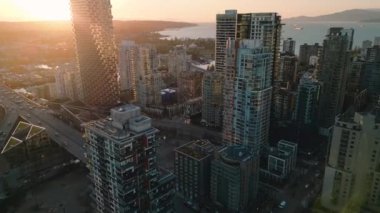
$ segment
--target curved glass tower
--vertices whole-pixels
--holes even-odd
[[[111,5],[110,0],[70,0],[71,4],[73,27],[75,35],[77,58],[81,77],[82,99],[85,103],[94,106],[112,106],[118,103],[119,97],[119,90],[117,66],[116,49],[114,38],[112,20]]]

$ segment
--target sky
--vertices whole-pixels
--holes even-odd
[[[287,18],[301,15],[314,16],[326,14],[349,9],[357,9],[380,8],[380,0],[111,0],[114,19],[125,20],[164,20],[194,22],[215,22],[215,14],[219,13],[223,13],[225,9],[236,9],[240,12],[278,12],[283,18]],[[69,0],[0,0],[0,21],[25,21],[48,20],[70,20]]]

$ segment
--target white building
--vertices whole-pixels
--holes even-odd
[[[363,112],[359,112],[349,111],[341,115],[337,116],[331,138],[329,155],[324,177],[321,201],[323,206],[329,209],[339,212],[345,212],[349,210],[351,212],[380,212],[380,106],[378,105],[376,109]]]

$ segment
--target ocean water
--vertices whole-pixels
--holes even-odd
[[[282,40],[291,37],[296,41],[296,52],[298,55],[299,45],[306,43],[310,44],[319,43],[321,44],[330,27],[337,27],[352,28],[355,30],[354,37],[354,47],[360,47],[363,40],[372,40],[373,42],[375,36],[380,36],[380,23],[368,23],[346,22],[293,22],[291,23],[287,23],[283,26],[282,35]],[[203,23],[196,26],[176,29],[170,29],[158,32],[162,35],[168,36],[168,38],[215,38],[216,30],[215,23]],[[297,30],[296,27],[302,27],[302,30]]]

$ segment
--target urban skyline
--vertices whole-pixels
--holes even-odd
[[[215,38],[166,39],[161,30],[194,26],[188,23],[158,22],[135,22],[113,21],[121,5],[134,5],[114,0],[70,0],[71,20],[73,32],[65,32],[58,21],[54,27],[39,23],[0,22],[0,72],[0,212],[77,212],[118,213],[143,212],[150,213],[229,212],[234,213],[353,212],[380,213],[380,28],[373,27],[370,40],[360,38],[362,46],[353,48],[357,28],[345,25],[329,26],[320,40],[303,33],[304,26],[290,25],[301,36],[312,37],[311,42],[305,43],[298,37],[282,37],[284,22],[280,4],[270,0],[259,5],[253,10],[241,9],[243,2],[239,0],[233,2],[211,0],[201,6],[213,8],[206,13],[215,17]],[[188,5],[188,12],[199,2],[181,3],[168,0],[172,13],[161,13],[168,16],[182,11],[182,7]],[[380,23],[380,10],[366,18],[367,11],[355,17],[357,22],[365,20]],[[317,13],[319,4],[299,0],[292,10],[303,5]],[[157,3],[153,0],[149,2],[141,1],[138,5],[146,8],[141,14],[155,15],[149,8]],[[38,0],[32,7],[23,0],[16,0],[24,9],[49,6]],[[339,0],[330,6],[343,8]],[[212,12],[224,6],[224,12]],[[354,1],[348,0],[346,6],[353,5]],[[202,11],[198,10],[199,19],[203,17]],[[193,20],[184,13],[187,22]],[[136,5],[131,11],[140,12]],[[159,9],[167,11],[166,5]]]

